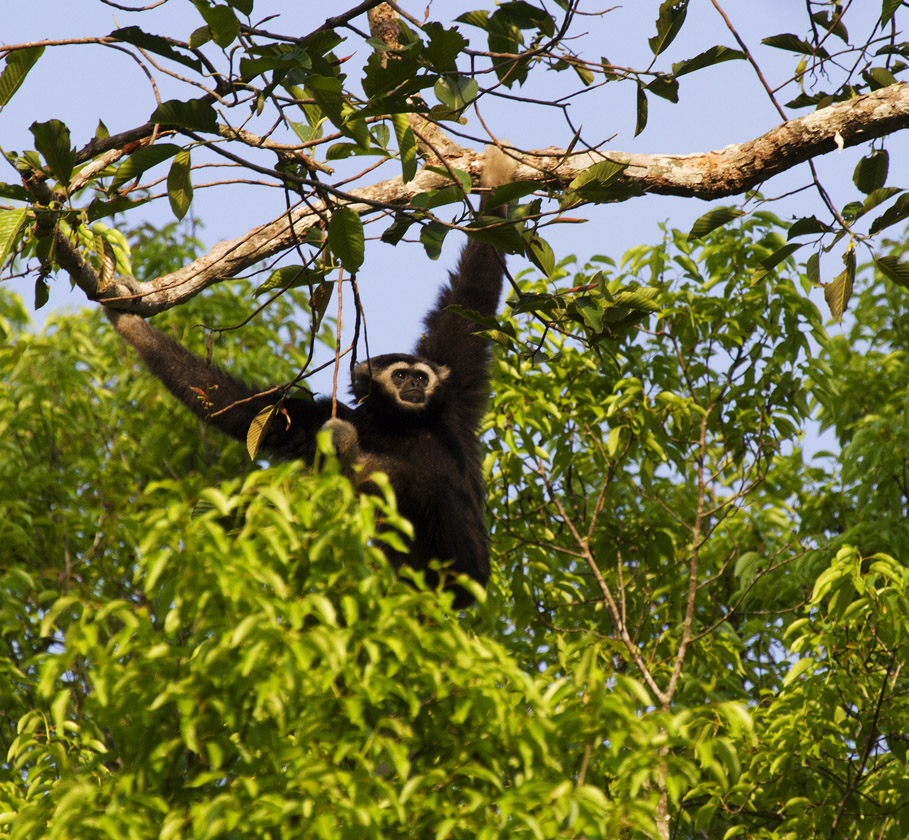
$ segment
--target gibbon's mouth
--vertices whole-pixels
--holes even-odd
[[[424,393],[422,389],[414,387],[406,389],[400,391],[400,396],[403,401],[410,403],[420,403],[424,402]]]

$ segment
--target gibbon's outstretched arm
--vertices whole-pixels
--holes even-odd
[[[485,411],[489,396],[491,355],[488,341],[476,335],[481,326],[457,313],[446,311],[447,306],[456,305],[484,316],[493,316],[497,310],[504,276],[505,265],[503,256],[494,246],[470,239],[462,250],[456,270],[450,274],[449,283],[441,290],[435,306],[425,318],[425,332],[415,349],[418,354],[452,370],[453,389],[458,395],[457,414],[472,431],[478,425]],[[495,146],[488,146],[482,179],[483,187],[495,187],[509,182],[516,163]],[[504,208],[497,208],[488,215],[504,216]]]
[[[261,389],[249,386],[197,357],[137,315],[105,307],[105,313],[119,334],[137,350],[149,370],[182,402],[199,417],[210,422],[227,434],[241,441],[245,441],[251,423],[260,411],[278,402],[280,393],[260,394]],[[283,405],[284,412],[275,416],[262,443],[263,448],[285,458],[303,458],[311,462],[315,454],[315,440],[318,429],[331,415],[331,401],[288,398]],[[346,418],[351,411],[339,404],[339,417]]]

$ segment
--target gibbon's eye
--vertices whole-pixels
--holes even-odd
[[[393,380],[398,382],[402,382],[406,380],[406,374],[404,370],[395,370],[392,375]]]
[[[414,379],[418,382],[424,385],[428,383],[428,375],[423,372],[416,372],[414,375]]]

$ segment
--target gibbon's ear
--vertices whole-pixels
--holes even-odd
[[[434,365],[435,372],[440,382],[446,381],[449,377],[451,373],[451,369],[445,365]]]

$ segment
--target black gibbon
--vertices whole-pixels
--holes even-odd
[[[351,379],[355,408],[338,403],[336,417],[332,417],[332,399],[286,398],[260,443],[261,449],[285,459],[300,458],[312,464],[316,454],[316,435],[320,429],[329,428],[340,462],[366,479],[377,470],[386,474],[396,494],[399,510],[411,523],[415,533],[406,555],[386,549],[388,559],[396,568],[403,564],[425,571],[428,584],[435,585],[438,576],[427,566],[433,559],[447,565],[450,575],[465,574],[485,587],[490,575],[488,537],[484,521],[485,491],[478,431],[490,392],[490,353],[488,341],[477,335],[478,324],[445,308],[453,304],[489,317],[497,310],[504,276],[504,256],[492,246],[470,239],[463,249],[458,265],[425,320],[425,331],[412,354],[383,354],[356,365]],[[245,442],[252,419],[277,401],[198,358],[137,315],[107,307],[106,313],[120,335],[136,349],[149,369],[188,408],[234,438]],[[494,146],[487,150],[483,185],[496,186],[506,183],[513,170],[513,162]],[[475,599],[466,589],[452,584],[455,608],[466,607]]]

